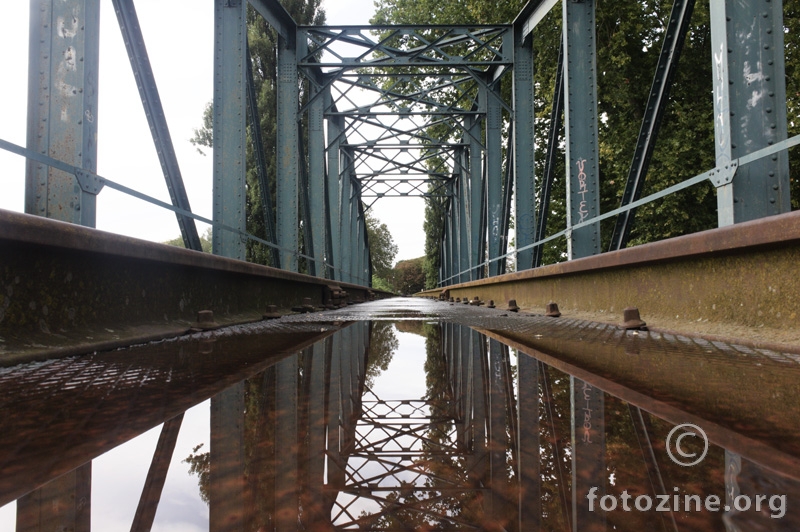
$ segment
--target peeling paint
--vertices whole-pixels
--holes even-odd
[[[68,25],[64,17],[59,16],[57,19],[56,26],[57,36],[64,38],[73,38],[78,34],[79,26],[78,20],[74,15],[70,20]]]

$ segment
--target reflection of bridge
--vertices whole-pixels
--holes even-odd
[[[422,529],[471,530],[606,530],[606,526],[626,530],[653,523],[667,530],[705,530],[721,524],[721,514],[684,511],[611,514],[589,512],[584,494],[594,486],[599,498],[627,493],[655,498],[679,486],[682,494],[718,495],[728,505],[738,495],[787,495],[790,501],[800,492],[800,454],[796,404],[798,367],[796,355],[695,338],[622,330],[618,327],[577,320],[509,314],[497,309],[451,308],[448,304],[408,300],[403,307],[442,323],[427,326],[426,396],[384,400],[365,384],[370,367],[386,348],[377,327],[361,320],[343,329],[342,323],[373,314],[403,314],[387,302],[245,326],[111,352],[10,368],[0,375],[3,416],[0,505],[18,498],[18,531],[51,530],[55,524],[90,531],[91,459],[164,422],[131,530],[150,530],[159,505],[162,491],[184,411],[211,397],[210,470],[202,482],[210,501],[210,530],[410,530]],[[711,444],[707,460],[690,471],[670,461],[664,442],[672,426],[687,422],[703,428]],[[733,520],[740,523],[772,523],[769,516],[744,512]],[[796,528],[800,517],[790,503],[783,523]],[[711,379],[695,379],[699,362]],[[515,364],[507,346],[517,348]]]
[[[782,2],[711,2],[715,167],[692,169],[690,178],[642,198],[647,170],[694,1],[676,0],[668,24],[620,208],[601,213],[593,0],[563,2],[561,58],[544,173],[535,176],[535,80],[531,36],[557,0],[532,0],[513,23],[484,26],[299,27],[275,0],[215,0],[214,211],[210,220],[191,212],[132,1],[113,0],[172,201],[162,202],[96,173],[97,139],[98,0],[39,0],[32,2],[28,142],[24,147],[0,139],[0,148],[27,157],[25,215],[0,212],[1,356],[4,364],[87,353],[185,333],[201,310],[213,309],[216,325],[243,323],[304,305],[333,307],[373,297],[364,213],[381,197],[419,195],[441,200],[444,211],[440,256],[440,283],[452,297],[515,300],[525,309],[541,309],[549,300],[603,322],[629,305],[642,308],[649,323],[694,332],[745,335],[760,345],[778,340],[796,344],[800,299],[795,278],[800,230],[797,213],[790,213],[789,149],[799,142],[787,134]],[[452,403],[460,453],[485,429],[489,452],[471,489],[500,493],[491,474],[504,466],[490,439],[511,426],[519,438],[537,436],[529,423],[516,424],[500,402],[511,404],[507,368],[498,343],[489,343],[487,354],[451,354],[450,346],[476,345],[445,328],[445,343],[452,392],[473,389],[467,404]],[[338,403],[337,422],[307,428],[317,468],[324,449],[354,452],[356,414],[360,407],[366,334],[360,325],[343,334],[349,358],[338,360],[317,345],[304,360],[308,386],[329,386],[341,395],[313,394],[315,399]],[[637,207],[708,181],[716,188],[719,229],[624,250]],[[188,252],[94,231],[96,200],[106,186],[175,212]],[[259,122],[246,37],[245,15],[249,4],[277,33],[277,146],[265,147],[247,124]],[[604,367],[588,370],[563,359],[587,348],[562,339],[535,341],[516,338],[519,347],[557,353],[573,379],[572,412],[581,400],[592,413],[604,412]],[[276,445],[294,451],[300,421],[288,414],[298,396],[297,368],[281,361],[267,389],[275,391]],[[751,458],[766,467],[796,472],[796,451],[749,435],[746,444],[725,426],[710,428],[720,445]],[[212,512],[212,521],[242,514],[242,494],[239,473],[245,459],[239,440],[222,440],[215,447],[233,445],[211,476],[233,474]],[[276,149],[275,176],[261,156],[254,163],[263,194],[265,234],[246,234],[247,143],[257,154]],[[563,108],[567,226],[548,231],[546,222]],[[214,400],[216,434],[241,421],[243,389],[239,384]],[[598,446],[571,449],[576,464],[595,464],[596,470],[580,469],[592,480],[602,472],[603,441]],[[541,267],[542,248],[561,239],[566,245],[568,262]],[[276,505],[292,509],[279,526],[290,530],[297,522],[296,492],[273,493]],[[271,268],[245,263],[248,241],[270,248]],[[213,224],[213,255],[201,254],[195,220]],[[277,464],[279,479],[298,479],[297,453]],[[615,219],[611,252],[600,254],[601,221]],[[76,458],[45,469],[37,483],[80,464]],[[636,405],[645,382],[633,381],[622,397]],[[618,351],[608,352],[597,345],[614,371],[625,372]],[[674,424],[680,421],[669,403],[648,404]],[[331,362],[339,364],[339,383],[322,379]],[[524,466],[535,446],[520,445],[517,460]],[[564,502],[562,509],[575,528],[582,518]],[[486,370],[483,392],[475,394],[477,367]],[[344,427],[337,444],[330,440],[332,426]],[[509,251],[509,225],[514,212],[514,249]],[[518,272],[502,275],[512,255]],[[329,492],[309,499],[333,505]],[[523,362],[518,368],[520,377],[536,373]],[[519,391],[520,409],[534,400]],[[587,489],[573,469],[575,490]],[[636,355],[635,339],[623,339]],[[644,420],[636,433],[648,436]]]

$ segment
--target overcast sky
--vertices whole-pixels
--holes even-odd
[[[136,6],[179,163],[193,211],[208,218],[212,218],[212,180],[211,155],[201,156],[188,141],[200,123],[204,106],[213,96],[213,4],[211,0],[137,0]],[[98,119],[98,174],[168,202],[169,197],[110,0],[101,0],[101,32]],[[4,50],[3,82],[0,86],[0,138],[25,145],[27,88],[28,2],[8,2],[4,7],[6,30],[0,33],[0,44]],[[97,228],[153,241],[164,241],[180,235],[174,214],[107,188],[98,197]],[[423,202],[420,198],[380,199],[373,211],[388,227],[400,249],[397,260],[418,257],[424,255]],[[0,150],[0,171],[4,192],[0,197],[0,208],[23,212],[24,208],[24,163],[22,158]],[[367,24],[374,11],[372,0],[323,0],[330,24]],[[200,233],[206,228],[199,224]]]

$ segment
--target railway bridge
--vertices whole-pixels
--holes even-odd
[[[0,139],[0,149],[24,158],[25,213],[0,211],[0,403],[3,414],[0,505],[13,503],[16,530],[91,529],[93,461],[153,427],[162,427],[131,530],[151,530],[185,413],[210,398],[209,455],[192,454],[214,530],[409,530],[631,530],[651,520],[664,530],[796,530],[799,522],[800,451],[797,447],[800,293],[796,272],[800,254],[800,216],[792,210],[792,148],[800,143],[787,102],[788,8],[779,0],[709,2],[711,76],[708,87],[710,168],[688,168],[667,187],[648,186],[647,178],[686,42],[696,1],[676,0],[660,31],[660,55],[650,78],[630,81],[649,86],[621,196],[613,209],[601,209],[603,124],[609,118],[598,112],[598,77],[615,66],[598,63],[594,0],[532,0],[507,24],[340,26],[299,25],[276,0],[214,0],[213,98],[213,215],[193,213],[170,133],[148,51],[133,0],[112,0],[131,67],[170,197],[169,203],[97,172],[100,0],[31,0],[26,144]],[[437,208],[438,284],[411,300],[373,289],[366,217],[384,197],[422,197]],[[716,196],[716,228],[628,247],[638,210],[694,188],[710,187]],[[96,230],[97,206],[107,188],[173,212],[186,250]],[[387,354],[385,325],[426,337],[428,390],[420,397],[384,399],[373,383]],[[262,117],[248,38],[248,17],[269,25],[275,39],[275,146],[266,145],[260,134]],[[665,497],[702,485],[724,510],[697,517],[683,507],[626,521],[608,507],[621,494],[617,474],[640,496]],[[670,428],[689,423],[702,434],[716,461],[687,476],[668,459]],[[551,92],[534,61],[536,33],[555,20],[560,30]],[[617,447],[621,432],[631,436],[638,465],[623,464]],[[212,226],[212,253],[203,252],[196,222]],[[261,213],[248,208],[248,188],[258,190]],[[248,233],[248,216],[261,218],[263,233]],[[763,494],[763,512],[743,503]],[[554,227],[552,214],[563,207],[564,226]],[[247,261],[258,246],[264,265]],[[664,219],[686,212],[660,210]]]

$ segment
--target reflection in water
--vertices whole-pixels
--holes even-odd
[[[754,457],[725,450],[726,441],[712,441],[702,462],[687,468],[670,459],[673,424],[648,413],[649,398],[641,393],[625,395],[631,404],[603,391],[588,373],[576,377],[523,352],[515,353],[499,342],[460,325],[417,320],[401,322],[358,322],[309,346],[308,336],[283,343],[290,356],[262,356],[271,336],[223,349],[183,345],[155,347],[156,353],[138,352],[136,367],[121,354],[73,359],[71,369],[84,380],[70,391],[51,363],[8,369],[0,377],[30,386],[2,387],[3,437],[1,503],[18,498],[16,530],[90,529],[92,458],[164,420],[132,530],[178,530],[159,520],[157,511],[171,503],[160,496],[170,462],[177,462],[197,480],[199,493],[209,506],[209,529],[258,531],[409,530],[566,531],[624,530],[705,531],[800,530],[797,505],[800,482],[757,464]],[[195,442],[191,455],[173,453],[183,411],[210,396],[210,435]],[[677,452],[694,457],[705,450],[702,440],[691,435],[680,440]],[[735,433],[735,425],[722,432],[711,417],[699,427],[713,435]],[[424,341],[424,354],[409,350],[409,335]],[[85,399],[92,382],[114,383]],[[732,411],[731,397],[719,397],[715,407]],[[410,371],[397,369],[418,354],[418,366]],[[726,436],[739,452],[749,440]],[[11,417],[11,412],[28,412],[29,418]],[[45,428],[52,439],[41,438]]]

